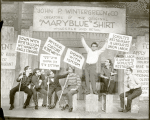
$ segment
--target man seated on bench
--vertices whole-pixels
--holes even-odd
[[[39,92],[45,95],[46,96],[47,95],[47,91],[45,89],[41,88],[43,80],[45,80],[45,76],[42,74],[41,73],[40,69],[36,68],[33,70],[33,74],[31,84],[31,89],[33,93],[33,98],[35,105],[35,109],[38,109],[38,103],[37,92]]]
[[[61,90],[61,86],[59,82],[59,79],[66,78],[68,74],[68,72],[64,73],[66,74],[60,75],[57,73],[56,74],[56,70],[50,70],[48,74],[46,75],[48,76],[46,80],[48,87],[49,85],[48,96],[49,96],[48,101],[48,109],[52,109],[55,108],[57,102],[58,96],[57,97],[56,93]],[[51,102],[52,96],[55,91],[54,102],[52,105]],[[49,80],[48,78],[49,76]]]
[[[16,81],[21,83],[18,84],[18,85],[10,90],[10,105],[11,105],[9,109],[10,110],[14,109],[14,97],[16,92],[20,90],[21,91],[23,91],[28,94],[27,97],[27,98],[24,104],[23,108],[25,109],[29,104],[31,97],[33,93],[32,94],[31,88],[30,90],[27,86],[31,83],[32,76],[32,72],[30,67],[28,66],[27,65],[24,69],[24,72],[19,74],[19,76]]]
[[[133,99],[141,95],[142,93],[141,85],[141,81],[139,80],[137,76],[132,74],[133,71],[132,68],[131,69],[130,67],[126,69],[126,76],[124,84],[130,89],[129,91],[125,92],[125,97],[127,97],[127,107],[126,105],[124,110],[123,107],[124,109],[124,93],[121,93],[120,95],[121,109],[117,110],[120,112],[127,112],[131,110],[131,104]]]
[[[65,105],[63,106],[62,106],[62,110],[65,110],[68,105],[69,109],[69,112],[72,112],[73,108],[72,103],[72,97],[73,95],[78,93],[78,90],[81,84],[81,80],[79,76],[79,74],[78,76],[75,72],[75,69],[71,66],[70,65],[67,69],[68,73],[69,71],[69,76],[66,78],[68,78],[67,81],[66,86],[63,87],[65,87],[63,91],[63,94],[62,91],[62,90],[57,92],[58,97],[60,99],[60,103],[62,105]],[[68,100],[68,104],[65,103],[64,96],[66,96]],[[62,98],[61,95],[61,92],[62,94]],[[61,100],[60,98],[61,97]]]
[[[105,62],[105,66],[103,67],[101,72],[101,76],[103,79],[104,84],[105,88],[104,88],[106,93],[111,94],[112,94],[115,86],[115,76],[113,75],[117,74],[115,70],[113,69],[111,60],[109,59],[108,58]]]

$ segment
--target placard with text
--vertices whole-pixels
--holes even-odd
[[[83,56],[77,52],[72,50],[68,48],[65,56],[64,61],[65,62],[80,69],[82,69],[84,63],[84,59],[85,60]]]
[[[60,70],[60,56],[55,56],[47,54],[41,54],[40,57],[40,69],[49,69],[56,70]]]
[[[132,40],[132,36],[123,35],[111,33],[109,33],[108,44],[107,45],[107,49],[120,51],[125,52],[129,52],[130,48],[130,45]]]
[[[26,37],[27,36],[18,35],[17,43],[16,47],[16,51],[18,52],[30,54],[34,55],[38,55],[40,47],[41,42],[42,41],[34,38]]]

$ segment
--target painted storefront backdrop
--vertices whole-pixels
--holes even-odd
[[[142,84],[142,95],[140,96],[147,97],[149,96],[149,42],[145,42],[144,40],[142,41],[140,41],[136,43],[136,48],[133,52],[134,55],[135,53],[137,62],[136,69],[135,68],[134,73],[140,80]]]
[[[4,26],[2,27],[1,36],[1,94],[2,98],[6,98],[7,99],[2,99],[1,104],[5,105],[9,105],[8,101],[9,99],[9,94],[10,90],[12,87],[15,77],[15,73],[16,59],[15,43],[14,27]]]
[[[16,63],[16,50],[15,52],[16,43],[1,43],[1,69],[15,69]]]
[[[109,8],[95,7],[91,7],[71,6],[48,6],[44,5],[44,6],[35,5],[34,7],[33,20],[33,31],[60,31],[79,32],[86,32],[105,33],[114,33],[125,34],[126,32],[126,11],[125,9],[115,8]]]

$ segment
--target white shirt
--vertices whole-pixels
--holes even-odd
[[[81,40],[84,47],[87,52],[87,56],[86,63],[90,64],[94,64],[97,63],[98,59],[100,54],[105,51],[107,44],[106,42],[105,44],[101,49],[94,51],[92,51],[92,50],[86,43],[83,37],[82,40]]]
[[[128,76],[126,76],[126,81],[125,82],[128,88],[133,89],[141,87],[141,82],[136,75],[131,74]]]

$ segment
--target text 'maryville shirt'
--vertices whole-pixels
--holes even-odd
[[[87,58],[86,63],[90,64],[94,64],[97,63],[98,59],[100,54],[105,51],[107,44],[106,42],[105,44],[101,49],[94,51],[92,51],[92,50],[86,43],[83,37],[82,40],[81,40],[84,47],[87,52]]]

